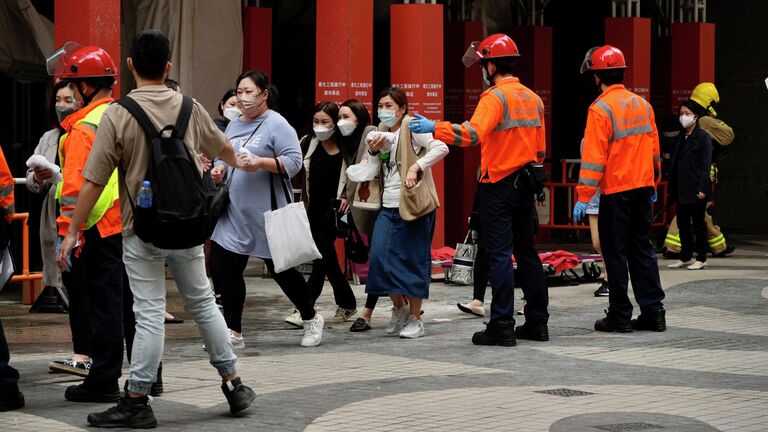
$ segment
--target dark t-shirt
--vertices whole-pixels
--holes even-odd
[[[341,151],[334,155],[329,155],[324,148],[322,144],[319,144],[311,156],[311,161],[309,171],[309,177],[311,184],[309,191],[309,203],[308,214],[309,218],[315,221],[320,221],[327,222],[326,219],[330,219],[333,201],[337,198],[339,175],[341,168],[343,157]]]

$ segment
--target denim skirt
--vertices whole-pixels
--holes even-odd
[[[431,274],[431,243],[435,225],[435,215],[434,211],[416,220],[407,222],[401,219],[398,208],[382,208],[377,216],[371,242],[370,265],[366,289],[366,293],[378,295],[399,294],[422,299],[428,299]]]

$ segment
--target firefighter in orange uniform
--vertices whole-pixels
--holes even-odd
[[[475,333],[472,340],[475,345],[515,346],[516,338],[543,341],[548,340],[548,291],[540,260],[534,244],[535,196],[541,193],[544,180],[533,173],[543,174],[540,164],[544,159],[546,146],[543,104],[540,98],[513,75],[519,52],[514,40],[503,34],[494,34],[479,42],[472,42],[463,59],[466,68],[480,62],[485,81],[491,87],[482,94],[471,120],[458,125],[447,122],[433,122],[421,116],[409,124],[413,133],[433,132],[436,139],[458,146],[481,145],[481,176],[478,194],[481,229],[481,243],[488,254],[490,278],[493,292],[490,321],[484,331]],[[524,310],[526,321],[523,326],[514,327],[514,270],[511,258],[514,247],[522,288],[527,302]]]
[[[599,222],[600,230],[599,234],[607,272],[611,275],[609,282],[609,307],[606,317],[595,322],[595,330],[609,332],[630,332],[634,330],[666,331],[665,312],[662,301],[665,296],[660,283],[657,260],[650,241],[650,232],[652,220],[652,203],[656,201],[656,186],[660,180],[660,154],[658,133],[656,129],[653,109],[647,101],[626,89],[622,84],[626,63],[622,52],[617,48],[607,45],[587,51],[580,73],[591,72],[601,93],[589,109],[584,137],[582,161],[577,190],[578,199],[572,217],[577,221],[583,217],[589,201],[599,185],[601,192]],[[628,273],[631,278],[635,297],[641,312],[637,319],[632,320],[632,305],[628,296]]]
[[[118,382],[121,373],[123,354],[123,295],[122,230],[118,191],[117,176],[115,172],[80,232],[80,246],[71,257],[71,265],[62,272],[63,283],[69,289],[85,290],[89,299],[89,313],[92,332],[91,355],[93,363],[84,383],[67,387],[65,394],[67,400],[77,402],[116,402],[120,397]],[[75,97],[83,108],[65,118],[62,125],[66,133],[60,139],[59,151],[63,180],[58,186],[56,196],[60,203],[61,213],[57,219],[59,242],[66,235],[83,181],[82,173],[91,150],[103,113],[113,101],[112,88],[118,74],[114,63],[106,51],[96,46],[83,47],[73,42],[69,42],[47,59],[48,72],[57,78],[70,80],[76,90]]]

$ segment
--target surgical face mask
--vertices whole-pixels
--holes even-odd
[[[695,123],[695,117],[692,115],[688,115],[682,114],[684,115],[680,115],[679,120],[681,125],[686,129]]]
[[[257,97],[261,96],[264,92],[263,91],[257,95],[247,94],[244,93],[237,96],[237,102],[241,112],[251,118],[256,117],[257,114],[261,106],[266,102],[266,98],[264,98],[259,102],[256,101]]]
[[[350,136],[354,131],[356,127],[355,122],[347,119],[342,119],[338,121],[337,125],[340,131],[343,136]]]
[[[492,84],[489,78],[485,67],[483,67],[482,70],[482,74],[484,83],[489,86],[492,86]]]
[[[380,109],[378,112],[378,116],[381,122],[388,127],[393,127],[397,123],[398,119],[397,119],[395,110],[384,109]]]
[[[313,127],[313,129],[315,135],[319,141],[324,141],[328,139],[332,136],[335,131],[335,127],[330,129],[325,126],[321,125],[317,125]]]
[[[64,119],[73,113],[77,111],[77,109],[75,108],[71,108],[64,106],[56,106],[55,109],[57,118],[60,124],[64,121]]]
[[[239,117],[242,113],[239,109],[232,107],[228,107],[223,110],[223,116],[229,120],[230,121],[232,121]]]

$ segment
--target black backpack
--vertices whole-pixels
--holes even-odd
[[[203,244],[208,236],[210,226],[207,196],[201,176],[188,149],[183,140],[191,117],[193,101],[190,97],[183,96],[183,102],[175,125],[168,125],[158,131],[152,122],[137,102],[129,97],[123,98],[117,102],[127,109],[145,131],[150,148],[149,162],[145,178],[151,182],[152,204],[148,209],[136,206],[129,194],[128,198],[134,213],[134,231],[141,240],[162,249],[184,249]]]

